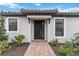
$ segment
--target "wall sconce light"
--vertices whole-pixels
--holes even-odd
[[[49,18],[48,20],[50,25],[50,21],[51,19]]]
[[[28,18],[28,21],[30,25],[30,18]]]

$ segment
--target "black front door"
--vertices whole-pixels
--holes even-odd
[[[44,39],[44,20],[34,20],[34,39]]]

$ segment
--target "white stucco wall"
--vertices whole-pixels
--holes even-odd
[[[50,20],[50,24],[48,24],[48,40],[49,42],[54,39],[57,38],[58,38],[59,42],[63,43],[64,42],[66,41],[64,40],[69,40],[74,37],[75,32],[76,33],[79,33],[79,17],[52,17],[51,22]],[[55,33],[54,35],[55,31],[54,33],[55,29],[54,18],[55,18],[59,19],[57,18],[62,19],[60,18],[65,19],[65,25],[64,23],[65,27],[65,36],[63,37],[55,37]]]
[[[46,23],[45,28],[47,26],[47,30],[45,31],[46,33],[45,37],[46,35],[47,37],[46,38],[48,39],[45,39],[49,42],[55,38],[56,38],[54,34],[55,34],[55,31],[54,33],[55,29],[54,19],[57,18],[62,19],[60,18],[65,19],[65,36],[63,37],[58,37],[59,42],[63,43],[64,42],[66,41],[64,40],[68,40],[72,38],[74,33],[78,33],[79,31],[79,17],[52,17],[50,21],[50,25],[48,20],[47,19],[47,24]],[[26,17],[12,17],[13,18],[17,18],[18,20],[19,27],[17,28],[19,28],[18,32],[9,32],[7,29],[7,34],[9,35],[8,39],[9,37],[9,41],[10,43],[11,39],[15,38],[13,37],[19,34],[21,34],[25,35],[26,38],[22,41],[24,42],[31,42],[32,39],[33,41],[34,36],[33,38],[34,34],[32,31],[35,31],[31,29],[34,29],[33,26],[34,28],[33,24],[33,20],[32,22],[31,20],[32,24],[30,23],[29,25],[28,18]],[[11,17],[5,17],[5,22],[6,30],[8,27],[8,19],[11,18]]]
[[[53,38],[54,36],[54,18],[52,17],[49,24],[49,22],[47,22],[48,26],[48,38],[47,39],[49,43]]]
[[[72,38],[73,36],[73,34],[78,33],[79,33],[79,17],[67,17],[66,20],[67,21],[66,24],[66,36],[67,40],[68,38]]]
[[[11,39],[15,38],[13,37],[20,34],[25,35],[26,38],[22,41],[25,42],[30,42],[31,40],[31,24],[29,24],[27,17],[6,17],[5,19],[6,29],[9,29],[8,28],[8,19],[11,18],[17,18],[18,20],[18,27],[19,25],[18,30],[19,28],[18,32],[10,32],[7,30],[8,38],[9,38],[9,42],[11,42]]]
[[[30,42],[31,40],[31,22],[29,25],[29,22],[27,18],[28,17],[20,17],[19,20],[19,34],[21,34],[25,35],[26,38],[25,38],[24,42]]]

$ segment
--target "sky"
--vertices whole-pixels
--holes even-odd
[[[48,10],[57,9],[61,12],[79,12],[79,3],[0,3],[0,11],[17,11],[17,12],[21,10],[22,9],[36,9],[39,10],[37,9],[43,10],[41,9],[45,10],[47,9]]]

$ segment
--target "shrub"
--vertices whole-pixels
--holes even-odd
[[[78,43],[79,45],[79,33],[76,33],[74,34],[76,43]]]
[[[79,38],[79,33],[75,33],[74,35],[76,40],[78,40]]]
[[[0,42],[0,54],[1,54],[5,51],[7,50],[8,46],[9,46],[7,41],[5,40],[1,41]]]
[[[2,35],[4,36],[0,36],[0,41],[7,40],[8,39],[8,35]]]
[[[73,40],[71,42],[67,41],[66,41],[65,45],[61,45],[59,48],[59,52],[67,56],[71,56],[76,55],[77,52],[76,45]]]
[[[51,44],[57,46],[58,44],[58,39],[55,39],[51,41]]]
[[[25,37],[24,35],[17,35],[19,36],[15,36],[15,40],[12,40],[12,44],[15,46],[21,46],[22,44],[22,42]]]
[[[4,24],[5,24],[4,17],[2,16],[0,16],[0,40],[2,41],[3,40],[7,40],[6,30]]]
[[[11,42],[12,46],[17,47],[18,45],[16,40],[12,39],[12,44]]]

